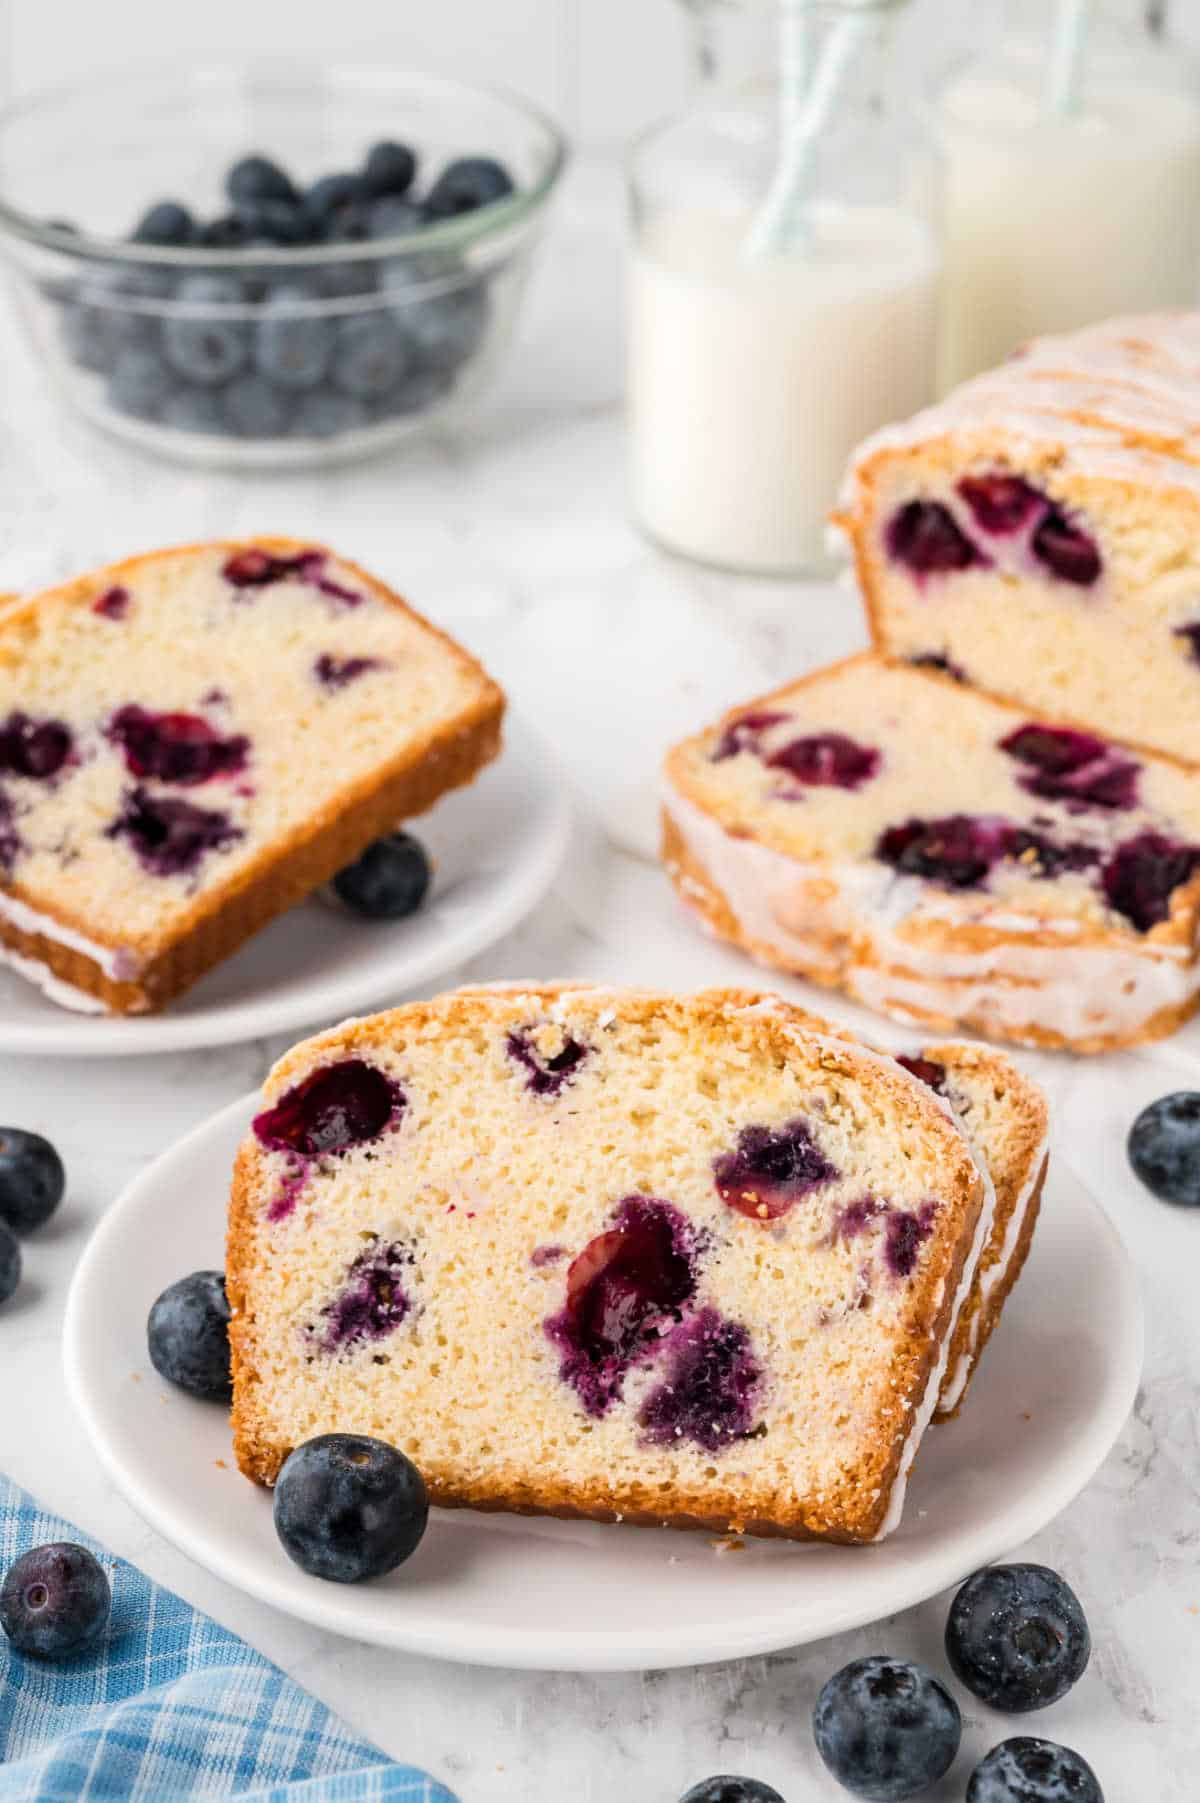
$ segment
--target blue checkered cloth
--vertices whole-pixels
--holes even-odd
[[[105,1566],[114,1589],[110,1639],[101,1653],[55,1666],[18,1656],[0,1631],[0,1803],[178,1803],[184,1799],[236,1798],[241,1803],[457,1803],[452,1793],[423,1773],[391,1762],[246,1644],[123,1561],[117,1561],[0,1477],[0,1572],[31,1546],[65,1538],[90,1545]]]

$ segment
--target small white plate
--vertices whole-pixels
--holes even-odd
[[[229,1044],[333,1020],[388,1001],[477,954],[520,922],[542,898],[561,865],[569,834],[569,807],[550,755],[520,721],[506,721],[504,752],[473,784],[448,796],[412,826],[436,864],[431,898],[411,919],[393,923],[366,922],[316,896],[272,923],[160,1015],[122,1017],[75,1014],[47,1000],[32,984],[0,968],[0,1052],[77,1057],[142,1054]]]
[[[413,1560],[385,1580],[355,1588],[322,1583],[292,1565],[274,1537],[271,1499],[234,1468],[225,1411],[169,1390],[147,1362],[144,1323],[152,1299],[180,1274],[223,1263],[224,1201],[233,1156],[256,1103],[249,1096],[214,1116],[151,1166],[105,1216],[81,1259],[68,1301],[63,1347],[69,1389],[96,1450],[115,1483],[144,1518],[199,1563],[256,1598],[327,1630],[363,1641],[457,1661],[536,1669],[627,1670],[695,1664],[777,1650],[867,1623],[916,1604],[1018,1546],[1070,1503],[1108,1453],[1132,1406],[1142,1365],[1142,1314],[1136,1278],[1114,1228],[1074,1175],[1053,1163],[1034,1249],[958,1422],[931,1430],[918,1457],[901,1529],[871,1549],[752,1541],[733,1553],[707,1535],[457,1512],[437,1513]]]

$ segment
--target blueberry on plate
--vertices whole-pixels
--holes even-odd
[[[334,387],[359,399],[370,400],[395,388],[411,366],[412,354],[409,342],[398,324],[388,313],[357,315],[341,321],[336,328],[331,377]]]
[[[111,369],[107,385],[107,398],[115,409],[130,416],[147,420],[157,419],[172,389],[171,375],[157,351],[149,346],[127,345],[118,352]]]
[[[447,165],[433,185],[425,199],[425,211],[430,218],[447,218],[471,211],[507,196],[515,190],[513,180],[502,164],[489,157],[476,156],[459,159]]]
[[[778,1790],[760,1781],[733,1775],[718,1775],[705,1780],[693,1787],[680,1799],[680,1803],[785,1803]]]
[[[1070,1586],[1055,1572],[1038,1564],[988,1566],[967,1580],[953,1600],[946,1626],[945,1647],[953,1671],[974,1696],[996,1709],[1014,1713],[1043,1708],[1062,1698],[1082,1676],[1091,1654],[1090,1634],[1082,1608]]]
[[[372,199],[387,195],[403,196],[411,188],[416,172],[417,160],[413,151],[408,147],[394,141],[381,141],[372,146],[365,161],[362,178],[367,193]]]
[[[395,920],[409,916],[420,907],[428,892],[432,874],[429,858],[420,842],[406,832],[397,832],[372,842],[358,859],[335,876],[333,886],[338,897],[353,911],[373,920]]]
[[[230,1311],[222,1272],[201,1270],[177,1281],[162,1292],[150,1310],[146,1329],[149,1358],[161,1377],[202,1400],[229,1402],[232,1395],[230,1352],[228,1334]]]
[[[424,1481],[415,1466],[398,1450],[379,1439],[347,1434],[326,1434],[307,1441],[292,1452],[281,1469],[274,1492],[274,1522],[279,1539],[291,1559],[308,1574],[334,1582],[353,1583],[385,1575],[409,1558],[420,1542],[427,1524],[428,1502]]]
[[[235,207],[269,201],[296,202],[299,197],[291,179],[281,167],[271,159],[261,154],[250,154],[240,159],[232,165],[227,175],[225,185],[227,195]]]
[[[245,303],[241,286],[235,279],[216,274],[189,275],[180,282],[176,297],[182,309],[165,320],[162,333],[164,357],[174,372],[187,380],[206,386],[219,386],[243,369],[249,355],[249,330],[245,320],[229,312]]]
[[[21,1250],[15,1237],[8,1227],[0,1222],[0,1305],[8,1301],[19,1285],[22,1266]]]
[[[1151,1103],[1136,1119],[1127,1140],[1127,1154],[1133,1171],[1156,1198],[1178,1206],[1200,1207],[1200,1093],[1183,1091],[1170,1094]]]
[[[132,233],[132,242],[166,246],[181,246],[191,243],[195,227],[191,214],[185,206],[171,199],[153,204],[143,215]]]
[[[1004,1742],[992,1750],[976,1768],[969,1781],[965,1803],[1104,1803],[1101,1787],[1091,1766],[1075,1751],[1049,1741],[1028,1737],[1017,1737]]]
[[[334,329],[330,320],[314,310],[312,297],[303,286],[280,284],[270,291],[254,331],[254,364],[259,373],[278,386],[291,390],[311,389],[321,384],[329,365],[334,347]]]
[[[880,1803],[897,1803],[918,1795],[944,1775],[956,1757],[962,1735],[959,1708],[942,1684],[923,1667],[884,1656],[870,1656],[850,1663],[826,1682],[814,1708],[813,1730],[818,1752],[833,1777],[854,1795]]]
[[[53,1145],[40,1134],[16,1128],[0,1127],[0,1220],[17,1233],[29,1233],[43,1225],[57,1209],[64,1195],[66,1180],[63,1164]]]
[[[111,1606],[111,1592],[108,1577],[92,1553],[76,1543],[58,1542],[34,1548],[17,1559],[0,1583],[0,1626],[18,1653],[50,1661],[65,1660],[94,1649],[106,1634]]]

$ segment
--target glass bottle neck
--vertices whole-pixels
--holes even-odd
[[[1088,29],[1101,42],[1148,40],[1163,35],[1168,22],[1169,0],[1094,0]],[[1007,29],[1010,34],[1029,39],[1047,40],[1052,32],[1057,0],[1006,0],[1005,16]]]

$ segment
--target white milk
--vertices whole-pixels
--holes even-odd
[[[932,235],[917,219],[891,209],[829,205],[815,211],[813,251],[748,263],[739,256],[750,215],[683,208],[654,217],[642,229],[632,272],[629,353],[629,420],[633,506],[641,523],[662,544],[704,561],[755,572],[787,572],[822,564],[826,521],[851,450],[867,433],[928,403],[933,390],[940,261]]]
[[[1047,117],[1037,96],[1008,77],[979,73],[961,75],[941,96],[939,133],[946,159],[946,300],[939,374],[942,390],[1005,359],[1032,335],[1078,328],[1118,313],[1194,303],[1200,278],[1200,104],[1185,93],[1112,78],[1094,81],[1078,115]]]

